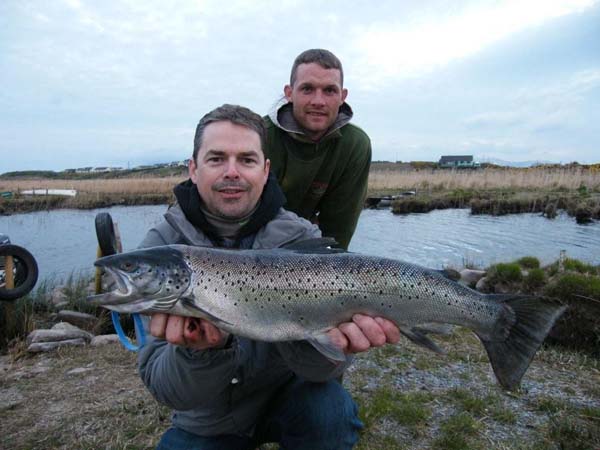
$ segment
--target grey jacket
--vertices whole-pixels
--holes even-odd
[[[173,425],[191,433],[206,436],[224,434],[251,434],[257,419],[261,416],[268,402],[280,387],[296,375],[315,382],[328,381],[341,375],[351,361],[350,356],[345,363],[340,364],[329,361],[305,341],[295,342],[265,343],[234,336],[231,345],[224,349],[194,350],[170,344],[163,340],[150,338],[148,343],[140,350],[138,360],[140,375],[145,384],[156,399],[174,409],[172,419]],[[257,233],[252,244],[252,248],[275,248],[296,241],[320,237],[320,231],[316,226],[288,211],[281,209],[276,217]],[[146,247],[176,243],[191,245],[212,246],[210,240],[197,228],[187,221],[182,210],[176,205],[165,214],[165,220],[149,231],[139,247]]]

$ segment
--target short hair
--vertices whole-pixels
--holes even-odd
[[[197,126],[194,139],[193,158],[196,163],[197,155],[202,143],[203,134],[206,126],[213,122],[228,121],[234,124],[244,126],[256,132],[259,136],[260,140],[261,150],[264,155],[264,150],[266,146],[266,131],[262,117],[248,108],[242,106],[229,104],[225,104],[216,108],[203,116]]]
[[[309,49],[297,56],[292,67],[290,77],[290,85],[293,86],[296,80],[297,69],[300,64],[316,63],[325,69],[338,69],[340,72],[340,82],[343,87],[343,70],[341,62],[332,52],[324,49]]]

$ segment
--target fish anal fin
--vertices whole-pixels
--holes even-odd
[[[399,329],[401,333],[413,342],[418,345],[422,346],[439,354],[445,354],[446,352],[430,339],[425,335],[427,334],[426,330],[423,330],[416,327],[410,328],[400,326]]]
[[[427,334],[429,333],[433,334],[446,335],[450,335],[454,330],[454,325],[450,324],[442,323],[436,323],[430,322],[432,323],[424,323],[414,326],[413,329],[419,331],[423,334]]]
[[[306,340],[322,354],[331,360],[336,361],[346,361],[346,356],[342,350],[333,344],[329,336],[323,333],[314,334],[307,336]]]

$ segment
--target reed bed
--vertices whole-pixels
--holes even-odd
[[[498,189],[533,190],[551,191],[556,190],[576,190],[584,186],[591,192],[600,192],[600,169],[583,167],[549,168],[489,168],[477,170],[400,169],[379,168],[374,163],[369,178],[369,191],[374,192],[390,190],[410,190],[415,189],[433,191],[464,189],[491,190]],[[138,177],[111,179],[93,179],[79,180],[38,178],[24,179],[0,179],[0,191],[10,191],[17,192],[29,189],[75,189],[80,193],[109,194],[170,194],[175,185],[188,177],[182,175],[163,177]]]
[[[187,178],[183,176],[171,176],[167,177],[145,177],[109,179],[68,180],[40,178],[34,179],[22,179],[14,180],[10,179],[0,180],[0,190],[18,192],[31,189],[76,189],[78,193],[101,194],[170,194],[176,184]]]
[[[492,168],[476,170],[440,170],[436,169],[408,170],[382,170],[372,169],[369,178],[369,189],[373,192],[378,192],[398,189],[409,190],[415,189],[433,191],[440,191],[460,189],[479,190],[509,189],[520,190],[552,191],[557,190],[576,190],[583,186],[592,192],[600,192],[600,170],[578,167],[566,168],[508,168],[504,169]]]

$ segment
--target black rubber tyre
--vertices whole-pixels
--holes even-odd
[[[117,242],[112,219],[109,213],[100,213],[96,215],[95,224],[97,239],[103,256],[109,256],[117,253]]]
[[[36,260],[31,253],[22,247],[15,245],[10,244],[6,245],[0,245],[0,260],[2,263],[0,267],[0,300],[7,301],[11,301],[26,295],[32,290],[37,281],[39,272]],[[12,256],[14,267],[14,288],[10,289],[5,287],[5,256]]]

